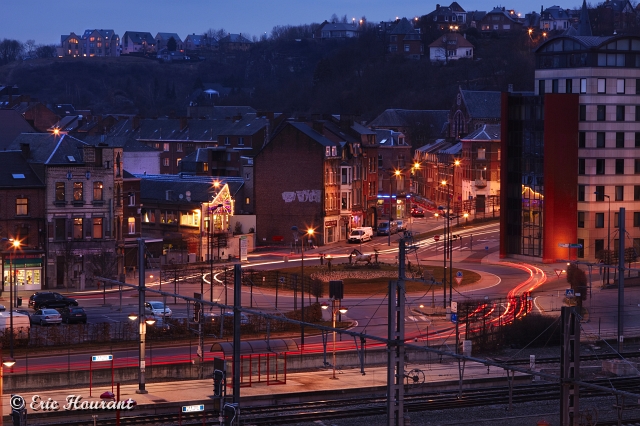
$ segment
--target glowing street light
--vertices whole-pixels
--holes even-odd
[[[336,317],[336,313],[339,312],[342,314],[346,314],[348,312],[348,308],[343,306],[336,308],[336,299],[332,297],[331,301],[332,317],[333,339],[333,362],[332,360],[333,368],[333,372],[332,379],[337,379],[336,374]],[[324,303],[320,307],[325,310],[329,308],[330,304]]]

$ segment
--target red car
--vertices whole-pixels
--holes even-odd
[[[413,217],[425,217],[425,214],[423,209],[421,208],[413,208],[411,211],[412,218]]]

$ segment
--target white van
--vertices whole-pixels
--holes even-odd
[[[29,340],[30,323],[30,319],[28,315],[18,313],[14,311],[13,316],[13,323],[14,337],[17,339],[22,339]],[[5,311],[6,312],[0,312],[0,333],[4,333],[9,331],[11,322],[10,313]]]
[[[359,227],[353,229],[350,234],[348,240],[349,243],[359,243],[369,241],[372,239],[373,233],[373,229],[370,227]]]

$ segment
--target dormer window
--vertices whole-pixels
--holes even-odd
[[[331,149],[331,153],[333,157],[337,156],[337,148],[336,146],[332,146]]]
[[[331,147],[327,146],[325,149],[325,155],[326,157],[330,157],[331,155]]]

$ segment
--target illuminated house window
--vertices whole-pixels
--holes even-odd
[[[28,199],[26,198],[17,198],[16,201],[16,215],[19,216],[24,216],[28,215]]]
[[[128,234],[135,234],[135,218],[133,217],[129,217],[128,220]]]

